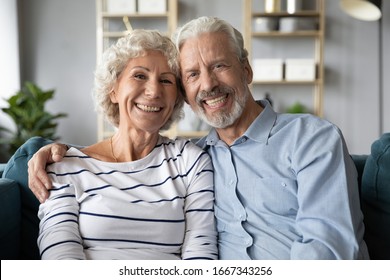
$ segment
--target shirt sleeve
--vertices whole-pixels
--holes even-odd
[[[293,162],[294,170],[297,176],[298,190],[297,196],[299,207],[296,219],[297,227],[303,237],[293,242],[291,250],[291,259],[356,259],[362,257],[358,249],[363,245],[358,243],[363,240],[363,217],[360,211],[356,169],[349,154],[343,137],[338,128],[330,124],[305,132],[297,145]]]
[[[196,158],[195,163],[193,163],[189,175],[186,199],[184,208],[186,221],[185,236],[182,248],[182,259],[192,260],[197,259],[218,259],[217,242],[217,234],[215,225],[214,210],[214,200],[213,169],[208,153],[202,151]]]
[[[83,251],[82,240],[79,231],[79,226],[78,222],[79,214],[79,205],[76,199],[74,186],[60,184],[53,181],[53,186],[49,197],[46,202],[42,203],[39,208],[38,216],[40,220],[40,224],[38,240],[38,245],[42,259],[86,259]],[[51,180],[56,180],[52,176]]]

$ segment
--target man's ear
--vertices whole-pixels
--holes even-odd
[[[244,62],[243,61],[244,72],[244,76],[245,74],[247,84],[251,84],[253,80],[253,71],[251,66],[247,58],[246,58]]]
[[[184,100],[187,104],[189,104],[186,93],[184,87],[184,86],[181,80],[179,79],[177,83],[178,85],[178,93],[182,95]]]

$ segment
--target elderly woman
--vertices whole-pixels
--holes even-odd
[[[183,102],[178,79],[179,71],[177,50],[169,38],[162,36],[157,31],[135,30],[105,51],[102,62],[96,71],[94,97],[108,120],[118,128],[111,138],[81,149],[70,148],[63,161],[48,166],[47,170],[53,183],[49,198],[40,207],[38,215],[41,220],[38,243],[42,259],[217,259],[217,253],[213,209],[213,169],[208,155],[189,141],[181,139],[171,140],[160,135],[160,130],[166,129],[181,116]]]

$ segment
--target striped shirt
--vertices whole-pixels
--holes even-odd
[[[38,243],[42,259],[217,259],[216,233],[214,219],[213,203],[214,199],[212,165],[208,154],[189,141],[181,139],[171,140],[161,136],[156,146],[149,155],[139,160],[128,162],[115,163],[99,161],[86,155],[74,148],[69,149],[63,161],[48,166],[47,171],[53,183],[48,200],[40,206],[38,215],[41,220]]]

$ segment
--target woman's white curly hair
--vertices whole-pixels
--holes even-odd
[[[95,81],[93,93],[95,102],[95,107],[103,112],[107,120],[117,128],[119,124],[119,107],[117,103],[111,103],[110,95],[119,76],[125,68],[131,58],[132,59],[144,55],[147,50],[159,51],[167,58],[168,64],[171,70],[176,76],[176,81],[178,93],[176,103],[172,115],[160,130],[168,130],[171,124],[183,117],[183,108],[184,100],[180,80],[179,82],[180,70],[178,60],[178,52],[174,44],[168,37],[161,35],[158,31],[152,30],[137,29],[132,31],[124,37],[119,39],[116,44],[109,47],[104,53],[102,59],[95,72]]]

